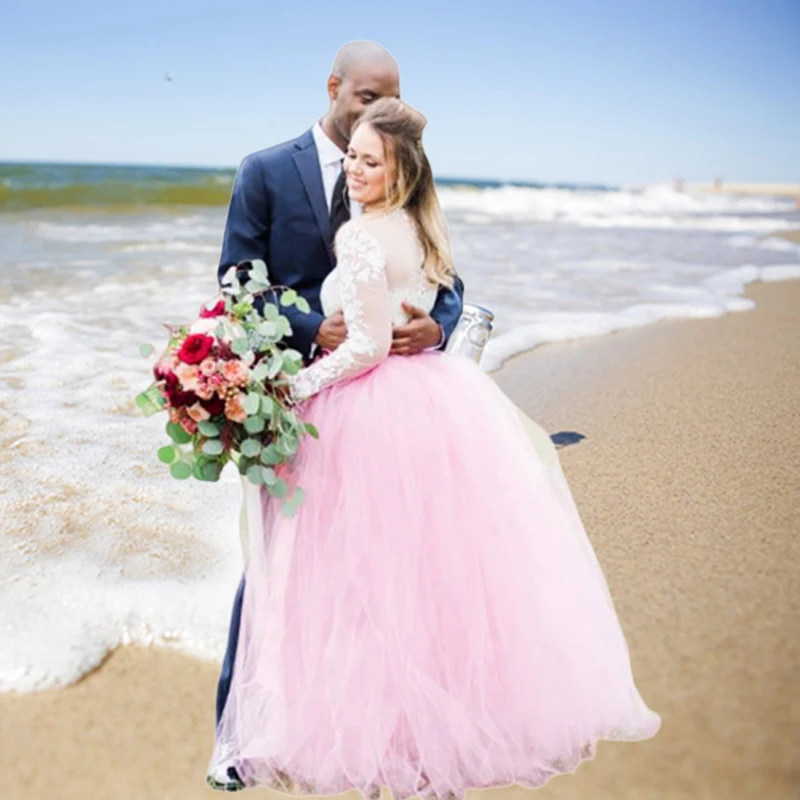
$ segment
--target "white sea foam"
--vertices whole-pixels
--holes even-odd
[[[164,440],[164,416],[141,419],[132,398],[149,383],[149,363],[137,355],[139,343],[164,344],[162,322],[189,319],[216,290],[216,259],[224,221],[224,208],[181,215],[150,210],[130,214],[50,211],[0,215],[0,428],[5,449],[0,452],[0,625],[5,635],[0,654],[0,690],[32,691],[75,681],[121,642],[157,643],[217,661],[224,651],[231,604],[241,571],[238,475],[230,467],[219,484],[173,481],[154,453]],[[751,308],[742,291],[748,283],[800,277],[800,248],[781,239],[761,238],[765,231],[800,225],[800,216],[787,200],[683,195],[660,186],[611,192],[578,192],[508,188],[483,190],[442,189],[457,266],[467,288],[466,299],[492,308],[497,318],[496,334],[487,351],[484,366],[492,370],[511,355],[546,342],[599,334],[674,317],[707,317]]]
[[[770,231],[790,226],[787,220],[775,219],[774,215],[791,213],[795,207],[791,199],[712,194],[696,195],[675,191],[667,185],[655,185],[638,189],[611,191],[579,191],[563,189],[538,189],[510,186],[479,190],[472,188],[444,187],[439,190],[440,201],[446,210],[467,212],[471,223],[500,218],[507,220],[616,228],[658,228],[684,230],[737,231]]]
[[[749,266],[719,272],[708,277],[698,287],[671,287],[669,291],[677,299],[682,298],[684,302],[636,304],[614,312],[593,311],[585,312],[558,311],[534,313],[532,321],[494,338],[487,347],[481,364],[484,370],[493,371],[500,368],[506,359],[545,343],[594,336],[645,325],[664,319],[715,317],[730,312],[750,310],[754,305],[751,299],[739,296],[747,284],[759,281],[777,281],[800,277],[800,264],[788,264],[761,268]]]

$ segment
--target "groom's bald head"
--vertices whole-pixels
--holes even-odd
[[[371,41],[355,41],[344,45],[337,53],[327,85],[330,102],[330,108],[324,123],[327,132],[342,149],[346,148],[353,126],[368,105],[378,99],[385,96],[400,97],[399,67],[391,54],[383,46]]]
[[[334,60],[331,74],[343,78],[353,69],[374,68],[384,68],[388,70],[393,70],[399,81],[399,68],[393,56],[383,47],[376,42],[362,40],[348,43],[341,47]]]

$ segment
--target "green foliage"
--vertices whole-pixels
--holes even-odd
[[[298,486],[291,489],[286,478],[278,476],[280,466],[290,461],[298,451],[303,436],[319,437],[315,427],[299,419],[293,406],[286,402],[286,376],[296,375],[303,367],[303,359],[299,352],[281,346],[292,331],[290,320],[281,313],[281,309],[295,309],[301,313],[309,313],[310,305],[296,290],[285,287],[272,287],[265,262],[254,258],[246,269],[247,277],[240,281],[236,276],[236,267],[230,267],[224,279],[228,284],[221,293],[226,312],[213,322],[213,337],[224,343],[251,369],[243,403],[247,418],[241,424],[217,416],[198,422],[196,434],[190,434],[177,422],[168,422],[165,429],[171,443],[158,448],[158,459],[169,467],[170,473],[177,480],[195,479],[210,482],[218,481],[226,462],[233,461],[240,473],[254,484],[266,487],[271,496],[280,502],[283,513],[292,516],[303,502],[303,491]],[[156,381],[135,397],[136,407],[146,416],[168,408],[161,381]],[[161,362],[168,364],[189,333],[190,325],[167,325],[169,341]],[[152,345],[144,344],[138,350],[144,358],[155,353]],[[254,304],[257,294],[264,296],[260,311]],[[205,305],[209,311],[218,302],[216,298]]]

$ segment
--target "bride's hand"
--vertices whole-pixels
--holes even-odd
[[[404,310],[410,317],[408,324],[394,328],[391,353],[397,355],[414,355],[425,350],[436,347],[441,343],[443,334],[441,326],[424,310],[404,302],[402,305]]]

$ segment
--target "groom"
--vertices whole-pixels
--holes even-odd
[[[330,105],[327,114],[301,137],[249,155],[243,160],[235,178],[224,235],[218,276],[221,283],[229,267],[244,260],[259,258],[266,262],[271,283],[295,290],[309,302],[312,311],[306,315],[293,306],[280,308],[289,319],[293,331],[287,345],[301,351],[307,363],[319,350],[333,351],[346,339],[346,326],[341,311],[325,318],[319,299],[322,282],[335,265],[333,241],[339,225],[360,213],[359,205],[347,206],[343,161],[354,124],[369,104],[384,96],[399,97],[399,70],[394,58],[379,44],[358,40],[343,46],[337,54],[327,86]],[[428,315],[424,310],[406,305],[409,323],[393,330],[392,354],[407,355],[444,347],[462,312],[463,282],[457,277],[454,289],[441,288],[435,306]],[[245,579],[243,575],[234,602],[228,643],[217,690],[216,718],[218,724],[228,695],[236,651]]]

